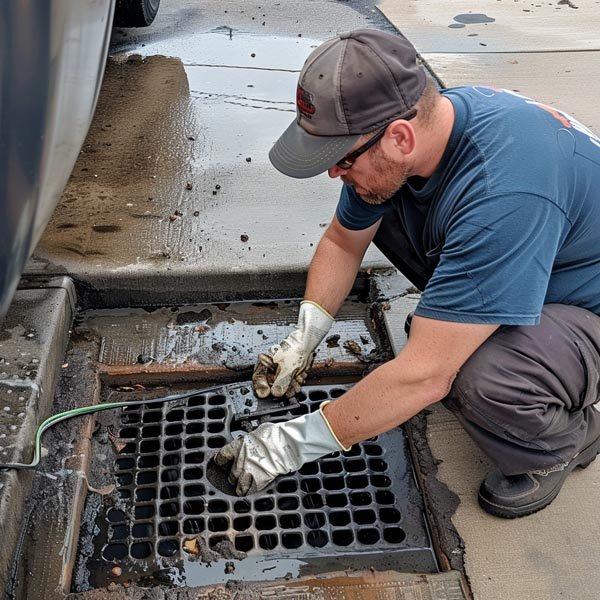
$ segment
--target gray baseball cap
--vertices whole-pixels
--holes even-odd
[[[296,99],[297,117],[273,146],[269,154],[272,164],[282,173],[295,178],[308,178],[324,172],[345,156],[361,136],[409,113],[421,96],[426,84],[427,77],[423,68],[417,64],[415,47],[403,36],[369,29],[362,29],[338,35],[322,44],[309,55],[299,76]]]

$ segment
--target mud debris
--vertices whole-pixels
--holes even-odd
[[[354,356],[358,356],[362,355],[362,349],[355,340],[347,340],[343,342],[343,347]]]
[[[193,184],[190,182],[189,181],[186,185],[186,190],[192,190],[193,188]]]
[[[328,348],[340,347],[339,346],[339,341],[341,336],[337,334],[333,335],[331,335],[326,338],[326,344]]]
[[[236,550],[234,544],[229,540],[225,540],[215,545],[214,549],[216,553],[220,555],[221,558],[229,559],[242,560],[246,558],[247,554],[242,551]]]
[[[225,559],[243,560],[248,555],[244,552],[236,550],[232,542],[227,540],[217,543],[213,549],[210,548],[207,541],[201,535],[194,538],[189,538],[184,541],[183,547],[185,552],[195,559],[210,566],[214,562]],[[232,562],[233,570],[228,572],[235,570],[235,567]]]

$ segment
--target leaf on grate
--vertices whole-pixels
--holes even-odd
[[[199,555],[199,547],[197,538],[193,538],[191,539],[186,539],[183,544],[183,547],[186,552],[193,555]]]

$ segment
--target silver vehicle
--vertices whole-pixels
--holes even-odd
[[[90,125],[102,80],[113,20],[116,26],[148,26],[157,15],[159,0],[4,0],[0,4],[0,208],[0,319],[6,314],[24,266],[44,230],[68,180]]]

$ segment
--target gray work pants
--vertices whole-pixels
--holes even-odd
[[[469,359],[461,369],[444,404],[456,417],[467,432],[505,475],[514,475],[567,462],[577,453],[600,435],[600,407],[594,404],[600,399],[600,317],[582,308],[556,304],[544,306],[540,324],[536,326],[503,326],[492,335]]]

